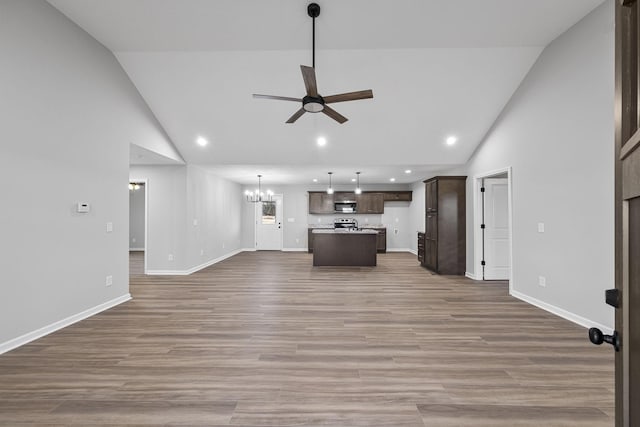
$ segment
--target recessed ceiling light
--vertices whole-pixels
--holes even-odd
[[[314,177],[313,182],[318,182],[318,180],[319,179],[315,178]]]
[[[390,178],[389,181],[394,182],[395,182],[396,179],[394,178]]]
[[[199,137],[196,139],[196,143],[201,146],[203,147],[207,145],[208,143],[208,141],[203,137]]]
[[[412,170],[408,169],[404,171],[405,174],[409,174],[412,173]]]
[[[356,178],[352,178],[351,181],[352,182],[356,182]]]
[[[321,146],[325,146],[327,142],[326,138],[322,137],[318,137],[317,140],[317,145],[323,147]]]
[[[446,140],[447,145],[452,145],[456,143],[457,142],[457,138],[454,136],[449,136]]]

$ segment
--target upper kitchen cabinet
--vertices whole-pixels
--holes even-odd
[[[320,192],[309,192],[309,214],[334,214],[334,198],[332,194],[328,194],[324,191]]]
[[[351,202],[355,201],[355,193],[353,192],[335,192],[333,196],[334,196],[334,202]]]
[[[466,267],[466,198],[465,194],[466,176],[438,176],[425,181],[425,202],[426,206],[425,231],[425,252],[422,265],[438,274],[457,275],[464,275]]]
[[[412,191],[385,191],[383,192],[382,192],[384,199],[385,203],[387,201],[412,201]]]
[[[384,214],[384,197],[382,193],[363,193],[356,196],[357,209],[357,213],[362,214]]]
[[[438,183],[437,179],[433,179],[425,181],[426,199],[426,212],[428,213],[433,212],[437,212],[437,199],[438,201],[437,192],[437,183]]]
[[[366,191],[358,195],[353,192],[343,191],[337,191],[332,194],[328,194],[324,191],[309,191],[309,214],[332,214],[337,213],[335,204],[343,203],[356,202],[355,213],[360,214],[384,214],[384,202],[397,201],[412,201],[412,191]]]

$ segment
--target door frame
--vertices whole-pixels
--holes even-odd
[[[258,220],[260,215],[258,213],[258,206],[261,203],[254,203],[254,239],[253,250],[257,251],[258,250]],[[280,230],[280,247],[279,251],[283,251],[284,245],[284,223],[285,225],[284,216],[284,196],[281,192],[277,194],[273,194],[273,197],[280,197],[282,201],[282,224]]]
[[[513,255],[513,227],[512,178],[512,166],[497,169],[474,175],[472,184],[473,188],[473,225],[474,247],[474,274],[472,279],[482,281],[482,234],[481,226],[482,222],[482,205],[481,188],[483,179],[492,177],[499,175],[507,174],[508,196],[508,220],[509,252],[510,272],[508,281],[509,283],[509,292],[511,295],[513,288],[513,278],[514,274]]]
[[[147,262],[148,258],[147,254],[148,248],[148,233],[149,229],[148,225],[149,197],[149,183],[147,178],[136,178],[130,177],[128,183],[135,182],[144,184],[145,191],[144,206],[144,251],[143,264],[144,274],[147,275]],[[131,208],[129,205],[129,211]]]

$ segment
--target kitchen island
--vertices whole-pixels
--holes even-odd
[[[376,266],[377,260],[377,231],[368,229],[359,230],[347,229],[313,229],[313,266]]]

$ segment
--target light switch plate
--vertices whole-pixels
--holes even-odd
[[[543,222],[539,222],[538,225],[538,232],[540,233],[544,233],[545,231],[545,224]]]
[[[109,233],[113,232],[113,223],[111,222],[107,222],[106,225],[106,232]]]

